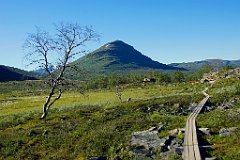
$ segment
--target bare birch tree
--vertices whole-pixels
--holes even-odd
[[[26,54],[26,58],[30,61],[30,65],[34,65],[45,70],[49,77],[48,83],[50,87],[50,90],[45,102],[43,105],[43,113],[40,119],[44,119],[48,114],[50,107],[60,98],[62,94],[62,90],[60,86],[64,83],[64,73],[68,67],[70,67],[69,63],[73,60],[75,56],[81,53],[85,52],[84,47],[85,44],[90,41],[95,41],[99,39],[99,35],[90,28],[92,27],[81,26],[77,24],[66,24],[62,23],[58,25],[55,25],[55,33],[52,37],[49,33],[38,28],[37,29],[36,33],[29,34],[23,47],[24,47]],[[52,66],[56,66],[54,72],[51,70]],[[57,91],[59,94],[55,95]]]

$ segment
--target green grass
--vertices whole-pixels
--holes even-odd
[[[21,88],[19,83],[17,89],[11,88],[12,92],[6,88],[0,95],[0,159],[84,159],[88,156],[97,156],[102,155],[112,159],[117,155],[125,159],[135,159],[136,157],[127,149],[130,144],[131,136],[132,132],[145,130],[160,123],[164,123],[164,128],[159,137],[167,136],[170,130],[184,127],[187,116],[180,116],[176,113],[177,107],[173,104],[180,104],[186,106],[193,102],[198,102],[203,98],[200,92],[205,86],[200,84],[190,88],[188,83],[181,84],[140,86],[134,87],[124,86],[123,97],[123,103],[121,103],[116,95],[114,88],[107,90],[92,90],[86,91],[84,96],[77,91],[69,90],[63,93],[62,98],[54,104],[46,121],[39,119],[41,112],[41,107],[45,99],[46,94],[46,90],[40,90],[36,88],[30,92]],[[141,109],[147,107],[158,104],[164,105],[152,112],[145,112]],[[37,132],[37,136],[29,136],[31,129]],[[42,136],[44,129],[50,132],[47,137]],[[131,102],[127,102],[128,98],[132,98]]]
[[[240,128],[240,115],[237,111],[240,107],[240,102],[236,102],[238,103],[233,103],[233,107],[231,109],[225,110],[216,109],[212,111],[201,114],[197,118],[197,122],[198,126],[205,128],[205,127],[209,128],[212,133],[213,134],[209,137],[206,136],[207,141],[212,145],[213,151],[209,154],[221,160],[226,160],[239,159],[240,155],[240,130],[236,130],[236,136],[230,137],[220,137],[219,134],[220,129],[225,128],[232,127],[236,127]],[[234,77],[229,79],[221,79],[217,80],[214,84],[209,90],[209,94],[211,95],[210,100],[211,103],[216,106],[221,105],[224,101],[228,101],[232,98],[240,98],[239,91],[239,82]]]
[[[240,134],[240,130],[235,131],[236,135],[237,136],[229,137],[221,137],[219,136],[219,132],[221,128],[236,127],[240,128],[240,114],[233,111],[226,110],[224,111],[217,109],[214,111],[199,115],[197,119],[198,125],[202,127],[206,127],[209,128],[212,133],[211,137],[206,137],[209,143],[212,144],[213,152],[212,150],[211,154],[213,157],[217,157],[218,159],[223,160],[237,159],[240,155],[240,138],[239,140]]]
[[[160,123],[164,123],[164,127],[159,136],[162,137],[168,136],[170,130],[184,127],[188,116],[179,116],[176,112],[178,108],[176,104],[182,105],[187,107],[192,103],[199,103],[203,97],[201,91],[209,84],[199,84],[193,85],[189,83],[171,84],[156,84],[144,86],[140,85],[124,85],[122,95],[123,103],[120,102],[115,92],[115,88],[100,90],[86,90],[83,95],[77,89],[69,89],[64,92],[60,100],[55,103],[51,109],[46,121],[39,119],[41,112],[41,108],[47,94],[46,88],[39,89],[37,84],[32,86],[30,82],[16,82],[12,86],[6,87],[5,83],[0,83],[0,88],[3,88],[0,94],[0,159],[86,159],[87,156],[105,156],[112,160],[117,155],[124,159],[136,159],[136,156],[128,150],[130,144],[132,132],[145,130]],[[201,114],[197,117],[197,125],[203,127],[208,127],[213,134],[205,139],[213,145],[213,151],[209,154],[220,159],[235,159],[239,157],[240,144],[239,139],[240,133],[236,130],[236,136],[224,138],[219,136],[218,133],[221,128],[236,126],[240,128],[240,123],[239,114],[235,111],[240,107],[240,103],[235,103],[232,110],[223,110],[216,109],[212,111]],[[218,105],[222,103],[224,99],[228,100],[234,97],[240,97],[239,92],[239,82],[233,79],[227,79],[225,80],[218,80],[208,91],[211,97],[210,100],[213,105]],[[155,105],[162,105],[153,111],[145,111],[143,109]],[[33,136],[28,136],[31,130],[37,131],[37,135]],[[50,132],[47,137],[42,136],[44,129]],[[180,158],[172,156],[170,159],[175,159]],[[127,101],[131,98],[130,102]],[[27,87],[25,83],[28,83]]]
[[[30,93],[29,89],[21,88],[21,90],[11,88],[11,85],[7,85],[14,91],[11,92],[5,89],[5,92],[0,93],[0,116],[5,116],[13,114],[26,113],[33,111],[40,111],[43,104],[47,95],[46,89],[41,91],[33,87]],[[134,101],[151,99],[156,98],[166,97],[178,95],[186,95],[199,94],[199,88],[204,88],[200,85],[195,86],[192,88],[187,86],[190,84],[182,84],[180,85],[176,85],[162,86],[152,85],[144,87],[142,86],[140,87],[130,88],[126,85],[122,95],[123,101],[127,101],[129,97]],[[53,108],[72,107],[76,105],[102,105],[106,106],[118,105],[120,102],[117,96],[116,97],[115,89],[110,90],[101,90],[85,91],[84,95],[77,91],[70,91],[64,92],[61,98],[54,104]],[[18,85],[22,82],[17,82],[13,85]]]
[[[72,108],[54,109],[48,117],[46,122],[39,119],[36,113],[26,115],[12,116],[7,116],[9,119],[9,123],[1,126],[0,139],[0,144],[1,148],[0,153],[2,159],[9,159],[13,158],[22,159],[32,159],[36,158],[43,159],[71,159],[89,156],[103,155],[112,158],[116,155],[118,155],[126,159],[132,158],[125,148],[129,145],[131,132],[145,130],[152,126],[156,125],[161,122],[165,125],[163,133],[167,133],[170,130],[184,126],[187,116],[179,118],[181,117],[174,115],[170,116],[164,115],[156,117],[154,114],[142,112],[139,108],[146,106],[152,105],[159,102],[151,102],[143,100],[143,101],[132,102],[106,108],[98,106],[76,106]],[[49,130],[49,136],[45,137],[41,135],[45,129]],[[31,130],[35,130],[38,134],[32,137],[28,135]],[[4,119],[5,123],[8,119]]]

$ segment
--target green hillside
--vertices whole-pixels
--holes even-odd
[[[12,67],[1,65],[0,66],[0,80],[1,82],[10,81],[14,81],[31,80],[35,80],[37,79],[34,74],[23,70]]]
[[[195,71],[200,69],[205,65],[209,65],[216,71],[223,69],[224,66],[226,66],[239,67],[240,65],[240,60],[230,60],[214,59],[209,59],[207,60],[199,61],[183,63],[173,63],[169,64],[170,66],[175,67],[179,67],[184,68],[191,71]]]
[[[112,42],[104,45],[98,49],[90,53],[71,63],[72,67],[74,65],[81,70],[83,70],[89,73],[97,75],[104,75],[112,73],[117,72],[125,73],[131,71],[135,71],[152,69],[163,70],[185,70],[185,69],[177,67],[168,66],[168,65],[157,62],[139,52],[131,46],[127,44],[122,41],[117,40],[117,41]]]

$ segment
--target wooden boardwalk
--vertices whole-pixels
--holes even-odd
[[[201,101],[190,115],[188,119],[187,119],[185,131],[184,144],[184,149],[183,156],[184,160],[201,160],[201,157],[198,144],[197,133],[196,123],[195,120],[197,116],[200,112],[208,100],[209,99],[209,95],[204,92],[208,89],[206,88],[203,92],[203,93],[206,97]]]

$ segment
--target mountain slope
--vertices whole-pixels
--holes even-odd
[[[212,67],[215,71],[219,71],[219,70],[223,69],[224,66],[227,66],[240,67],[240,60],[230,60],[214,59],[207,59],[207,60],[191,62],[183,63],[173,63],[169,64],[170,66],[175,67],[179,67],[184,68],[191,71],[195,71],[202,68],[204,65],[208,65],[212,66]]]
[[[25,71],[15,68],[7,66],[1,65],[0,66],[0,82],[10,81],[14,81],[31,80],[36,80],[36,79],[33,74],[29,73],[30,72]]]
[[[125,72],[135,70],[155,69],[168,70],[184,70],[186,69],[176,67],[168,66],[168,65],[157,62],[139,52],[131,46],[127,44],[122,41],[117,40],[117,41],[112,42],[104,45],[98,49],[93,52],[88,54],[77,60],[72,63],[72,65],[75,65],[92,73],[99,74],[106,74],[114,72]]]

